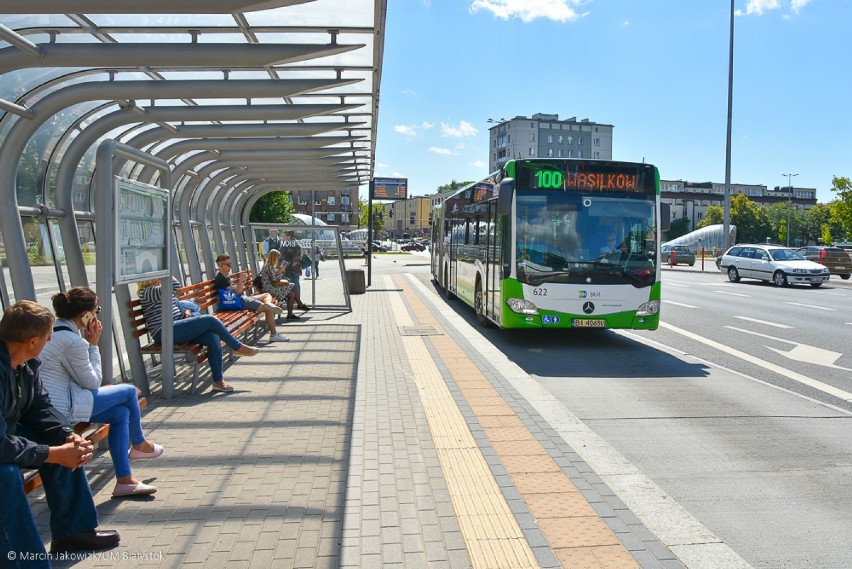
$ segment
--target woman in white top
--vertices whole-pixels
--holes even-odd
[[[163,447],[146,440],[142,430],[137,388],[130,384],[102,385],[101,355],[97,346],[103,327],[97,318],[100,308],[96,293],[85,287],[75,287],[66,292],[53,295],[52,300],[57,317],[51,338],[40,355],[40,376],[55,408],[62,412],[71,424],[83,421],[109,424],[109,448],[117,479],[113,493],[114,497],[153,494],[158,488],[143,483],[132,475],[129,460],[159,457],[163,452]]]

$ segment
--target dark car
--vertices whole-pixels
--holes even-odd
[[[842,248],[833,246],[806,246],[796,250],[809,260],[813,261],[828,267],[831,274],[839,275],[842,279],[847,280],[852,274],[852,259],[847,251]]]
[[[379,242],[372,242],[372,250],[375,252],[386,252],[388,251],[387,247],[383,246]]]
[[[661,248],[661,258],[662,262],[667,263],[671,262],[672,252],[674,252],[674,256],[673,265],[682,264],[694,265],[696,260],[694,253],[686,246],[682,245],[663,245]]]
[[[405,244],[400,247],[401,250],[409,252],[412,251],[426,251],[426,246],[420,243],[411,242]]]

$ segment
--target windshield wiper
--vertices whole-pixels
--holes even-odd
[[[546,282],[554,282],[550,280],[556,277],[565,277],[574,274],[570,271],[554,271],[549,273],[543,274],[536,276],[528,276],[527,283],[534,286],[537,286]]]

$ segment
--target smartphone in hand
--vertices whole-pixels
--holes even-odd
[[[83,324],[84,328],[87,328],[90,322],[95,318],[95,314],[91,311],[88,311],[83,314],[81,319]]]

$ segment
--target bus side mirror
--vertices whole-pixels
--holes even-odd
[[[664,202],[660,202],[660,231],[667,231],[670,229],[671,217],[671,204]]]
[[[497,212],[498,215],[507,216],[511,214],[511,208],[515,187],[515,182],[513,178],[505,178],[500,182],[498,191]]]

